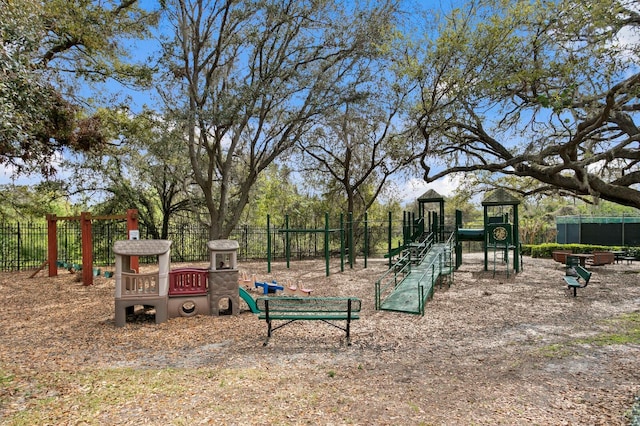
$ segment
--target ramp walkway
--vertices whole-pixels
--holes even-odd
[[[416,250],[411,250],[404,256],[376,282],[376,309],[424,315],[424,307],[428,298],[432,296],[436,283],[446,280],[449,286],[451,281],[454,267],[452,260],[453,246],[453,241],[451,237],[446,243],[427,243],[423,250],[418,253],[418,258],[412,261],[411,253],[416,254]]]

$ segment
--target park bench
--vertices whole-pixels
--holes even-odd
[[[304,297],[272,296],[270,297],[259,297],[256,301],[259,311],[259,319],[264,319],[267,323],[268,328],[267,333],[266,345],[274,331],[296,321],[305,320],[319,320],[342,330],[346,332],[347,344],[350,344],[350,322],[359,318],[359,314],[361,307],[361,300],[353,297]],[[275,320],[287,321],[275,327],[271,324]],[[334,321],[346,321],[345,326],[338,325]]]
[[[578,288],[585,288],[588,284],[591,277],[592,273],[587,270],[583,267],[577,264],[574,268],[578,276],[567,276],[563,277],[568,286],[569,289],[573,289],[573,296],[576,297],[576,293]]]

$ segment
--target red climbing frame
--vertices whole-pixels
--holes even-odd
[[[138,211],[135,209],[128,209],[126,215],[93,216],[88,212],[82,212],[80,216],[75,216],[59,217],[54,214],[47,215],[48,229],[48,259],[49,277],[57,276],[57,259],[58,255],[57,246],[57,220],[80,220],[81,230],[82,264],[82,278],[83,284],[88,286],[93,284],[93,258],[92,235],[92,220],[127,220],[127,237],[129,238],[130,232],[138,230]],[[137,257],[131,257],[131,268],[137,271],[139,266]]]

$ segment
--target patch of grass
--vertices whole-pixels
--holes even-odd
[[[37,377],[15,377],[0,370],[0,389],[4,395],[5,390],[10,392],[4,402],[15,402],[14,413],[7,413],[2,424],[17,426],[39,424],[66,424],[70,419],[74,419],[74,424],[93,425],[103,425],[105,420],[100,418],[101,413],[113,411],[113,407],[134,411],[143,408],[149,400],[161,404],[175,404],[176,398],[193,397],[192,384],[213,375],[221,386],[232,384],[237,379],[238,370],[218,370],[214,375],[207,369],[187,369],[179,370],[166,368],[161,370],[149,369],[110,369],[39,373]],[[175,424],[187,424],[180,419],[176,419]],[[242,371],[245,377],[252,374]]]
[[[604,346],[634,344],[640,344],[640,312],[635,312],[622,315],[607,321],[615,330],[614,332],[608,332],[600,333],[590,337],[574,339],[569,342],[549,345],[543,347],[539,350],[542,355],[548,357],[560,358],[574,355],[578,352],[574,347],[577,345],[585,345]]]
[[[416,403],[410,402],[409,401],[408,405],[410,409],[411,410],[416,413],[418,413],[420,412],[420,408],[419,407]]]
[[[542,356],[552,358],[561,358],[571,356],[576,354],[575,350],[571,349],[567,345],[563,344],[551,344],[543,347],[539,349],[539,352]]]
[[[640,328],[630,330],[626,330],[621,333],[603,334],[576,340],[576,343],[585,344],[589,344],[599,346],[621,345],[630,344],[640,344]]]
[[[3,370],[0,370],[0,384],[3,388],[14,381],[14,375]]]

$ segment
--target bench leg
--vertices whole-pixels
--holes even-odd
[[[349,299],[347,305],[348,309],[347,313],[346,328],[346,338],[347,346],[351,346],[350,335],[350,327],[351,317],[352,301],[353,300]]]
[[[567,287],[573,290],[573,297],[576,297],[577,291],[577,287],[573,286],[573,287],[571,286],[569,286]]]
[[[267,346],[268,343],[272,334],[272,324],[270,320],[267,320],[267,324],[268,328],[267,333],[267,337],[264,343],[263,342],[263,346]]]

